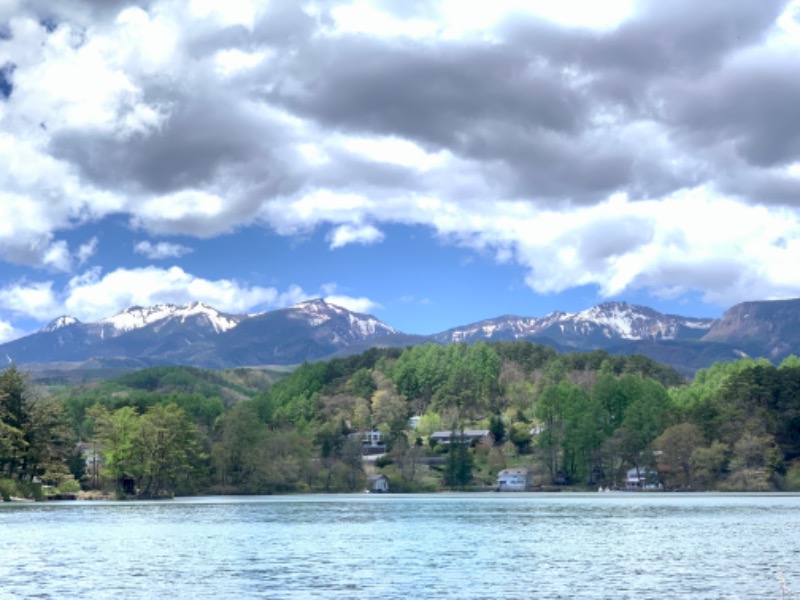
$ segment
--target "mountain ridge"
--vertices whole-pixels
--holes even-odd
[[[562,351],[588,351],[601,349],[614,353],[642,353],[688,373],[716,361],[761,356],[777,361],[792,353],[800,353],[800,300],[747,302],[729,308],[719,320],[660,313],[652,308],[624,302],[604,302],[575,313],[556,311],[542,317],[505,315],[453,328],[433,335],[417,335],[401,332],[372,315],[355,312],[317,298],[276,310],[251,314],[227,314],[203,303],[159,304],[148,307],[135,306],[88,324],[64,314],[33,334],[0,345],[7,360],[20,364],[81,363],[87,361],[130,361],[136,364],[179,364],[207,368],[294,364],[362,351],[374,345],[401,347],[430,341],[439,344],[523,340],[550,345]]]

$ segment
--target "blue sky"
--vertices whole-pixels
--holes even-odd
[[[228,313],[274,310],[314,296],[371,314],[408,333],[430,333],[507,313],[539,317],[556,310],[577,312],[605,300],[622,300],[688,316],[715,316],[739,301],[800,296],[800,212],[800,84],[795,72],[800,56],[800,1],[734,0],[719,2],[636,0],[583,1],[318,0],[147,0],[0,0],[0,327],[0,341],[30,333],[63,313],[91,322],[133,305],[202,301]]]

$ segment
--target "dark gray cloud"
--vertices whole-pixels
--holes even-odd
[[[745,107],[717,106],[716,98],[725,103],[726,93],[738,92],[735,82],[717,84],[716,79],[727,77],[726,62],[733,53],[761,41],[786,1],[737,0],[724,3],[646,2],[636,18],[609,32],[562,28],[537,19],[517,17],[501,26],[499,42],[473,42],[387,41],[360,35],[310,40],[288,59],[264,99],[331,129],[361,134],[395,135],[412,139],[429,149],[445,148],[491,172],[506,195],[592,203],[616,191],[626,191],[634,198],[660,196],[712,177],[714,169],[702,149],[702,134],[727,138],[739,128],[743,155],[756,165],[797,154],[793,127],[776,131],[771,127],[795,107],[795,79],[789,69],[778,69],[770,85],[744,93],[753,97]],[[655,123],[674,150],[690,157],[678,168],[669,157],[644,150],[641,139],[625,135],[626,127],[637,120]],[[776,105],[774,122],[757,111],[771,102]],[[397,14],[425,13],[430,4],[422,2]],[[715,97],[702,97],[703,81],[707,79]],[[682,135],[682,124],[697,133]],[[681,86],[686,91],[670,94]]]
[[[800,77],[795,76],[796,61],[765,59],[741,66],[734,66],[723,72],[717,73],[701,82],[681,82],[677,90],[667,89],[670,122],[699,147],[733,143],[738,156],[748,164],[760,167],[771,167],[800,159],[800,121],[797,117],[797,108],[800,104]]]
[[[643,9],[639,16],[610,33],[596,37],[581,57],[584,64],[604,70],[609,68],[638,73],[649,79],[670,76],[691,76],[719,67],[723,59],[732,52],[761,40],[785,6],[787,0],[733,0],[722,2],[698,2],[694,0],[675,0],[668,2],[652,0],[643,4]]]
[[[265,98],[326,127],[357,134],[392,135],[413,139],[429,150],[448,149],[456,155],[476,162],[501,161],[521,175],[531,169],[546,172],[570,145],[567,140],[577,140],[588,125],[590,105],[582,94],[546,65],[510,49],[463,43],[440,46],[409,42],[393,44],[363,38],[347,41],[327,41],[307,50],[289,70],[289,75]],[[533,191],[537,195],[549,195],[560,190],[558,183],[547,178]],[[624,180],[604,173],[599,179],[613,179],[612,188]],[[569,160],[581,160],[580,152],[570,151]],[[593,192],[599,194],[608,190],[607,184]],[[306,62],[317,65],[312,69],[306,69]]]
[[[456,148],[470,142],[461,135],[474,123],[514,120],[532,127],[565,131],[577,131],[586,108],[580,96],[542,66],[531,63],[524,55],[484,45],[457,43],[436,46],[422,42],[388,43],[363,37],[346,40],[325,40],[311,46],[289,68],[285,85],[277,87],[267,99],[278,102],[331,126],[378,134],[403,133],[432,145]]]
[[[220,28],[186,31],[186,53],[196,59],[211,55],[218,50],[236,48],[246,51],[252,51],[267,46],[283,53],[291,52],[292,48],[304,44],[312,36],[318,24],[315,18],[304,12],[302,5],[294,0],[270,0],[264,12],[251,29],[241,25],[233,25]]]
[[[735,162],[736,166],[721,174],[716,180],[716,184],[722,192],[735,195],[742,198],[763,204],[770,204],[800,207],[800,178],[780,171],[754,169],[740,163]]]
[[[279,124],[269,122],[241,104],[236,98],[210,89],[203,95],[176,98],[168,104],[173,107],[164,124],[156,131],[143,135],[135,133],[124,137],[116,133],[79,130],[59,132],[51,138],[51,151],[53,155],[77,165],[85,178],[102,187],[124,187],[150,193],[165,194],[185,188],[205,187],[226,172],[241,171],[247,178],[262,181],[271,179],[270,172],[278,168],[278,160],[270,148],[287,139]]]
[[[139,7],[146,10],[153,4],[154,0],[60,0],[56,1],[48,0],[26,0],[22,3],[26,8],[38,16],[41,21],[48,23],[51,27],[67,21],[73,25],[86,26],[105,20],[109,20],[115,18],[121,10],[130,7]]]
[[[9,62],[0,67],[0,99],[4,99],[9,97],[13,90],[13,85],[12,76],[15,68],[14,64]]]
[[[399,190],[422,191],[441,182],[396,165],[384,165],[333,149],[327,165],[305,164],[296,154],[293,128],[256,114],[255,104],[282,110],[311,124],[322,139],[331,134],[395,136],[414,141],[430,152],[446,150],[479,173],[496,198],[526,198],[544,205],[593,204],[619,191],[634,199],[659,197],[704,183],[759,202],[793,202],[795,181],[769,170],[800,158],[800,120],[793,118],[800,100],[796,61],[769,57],[748,62],[736,57],[764,39],[787,0],[760,0],[641,2],[635,17],[608,31],[564,27],[528,16],[511,15],[494,31],[494,39],[414,40],[363,35],[319,35],[319,25],[333,22],[329,12],[310,15],[294,0],[273,0],[253,28],[238,26],[183,32],[184,51],[198,70],[180,82],[180,92],[158,78],[138,81],[146,100],[169,105],[170,115],[158,132],[124,137],[84,129],[57,133],[50,142],[53,154],[76,165],[85,179],[101,187],[165,193],[212,184],[233,173],[265,199],[313,186],[391,194]],[[260,67],[236,76],[219,89],[220,81],[201,73],[216,51],[233,48],[249,52],[268,48],[275,54]],[[70,0],[59,5],[61,14],[109,15],[132,3]],[[423,0],[382,3],[401,19],[436,15],[436,3]],[[432,187],[435,195],[462,194],[459,188]],[[45,13],[47,2],[31,3]]]

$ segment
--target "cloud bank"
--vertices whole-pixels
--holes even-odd
[[[381,243],[387,224],[423,225],[447,242],[491,253],[526,268],[528,286],[541,294],[594,284],[607,296],[637,289],[668,297],[699,292],[707,302],[725,305],[745,299],[800,296],[800,277],[791,267],[800,257],[800,77],[800,2],[784,0],[674,1],[613,1],[598,15],[595,3],[571,1],[558,11],[553,3],[420,1],[416,2],[177,1],[11,0],[0,7],[0,161],[8,167],[0,172],[0,257],[7,262],[69,273],[96,252],[96,243],[70,249],[64,233],[82,224],[119,216],[148,235],[214,237],[254,224],[290,236],[325,228],[332,251],[347,245]],[[147,269],[77,275],[65,290],[55,292],[45,283],[18,283],[2,291],[3,307],[42,316],[58,305],[91,317],[120,304],[182,300],[180,289],[228,310],[280,304],[295,292],[196,277],[179,269]],[[152,260],[176,257],[187,250],[165,242],[136,249]]]

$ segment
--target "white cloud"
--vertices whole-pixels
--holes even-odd
[[[169,258],[178,258],[192,252],[192,249],[183,245],[167,242],[159,242],[155,244],[146,240],[137,243],[134,247],[135,252],[153,260],[161,260]]]
[[[246,312],[257,306],[263,305],[274,307],[284,302],[286,297],[276,289],[257,286],[249,286],[230,279],[210,280],[195,276],[178,267],[164,269],[148,267],[139,269],[119,269],[103,275],[98,271],[91,271],[71,280],[65,291],[63,303],[66,313],[88,321],[96,320],[135,305],[146,306],[162,303],[182,304],[194,301],[202,301],[223,311],[237,313]]]
[[[39,321],[48,321],[62,314],[59,301],[53,290],[53,282],[30,282],[24,281],[19,283],[6,286],[0,290],[0,307],[15,314],[30,317]]]
[[[189,9],[192,16],[202,19],[212,19],[222,26],[241,25],[251,29],[257,14],[257,4],[251,0],[227,0],[223,3],[216,0],[190,0]]]
[[[450,157],[450,153],[446,151],[439,151],[435,153],[429,153],[417,144],[407,140],[394,137],[383,137],[377,138],[355,137],[351,136],[340,141],[341,146],[351,152],[376,163],[393,164],[424,171],[443,166]]]
[[[99,268],[94,268],[72,278],[63,290],[57,292],[52,281],[38,282],[23,281],[0,288],[0,309],[15,315],[34,319],[43,323],[63,314],[69,314],[85,322],[91,322],[111,315],[131,306],[147,306],[163,303],[183,304],[195,301],[202,301],[224,312],[246,313],[256,308],[273,309],[289,306],[309,297],[302,289],[294,285],[282,292],[272,287],[251,286],[231,279],[211,280],[195,276],[178,267],[166,269],[148,267],[139,269],[117,269],[104,275]]]
[[[356,34],[380,37],[401,37],[415,39],[434,39],[439,38],[454,39],[468,37],[491,37],[493,28],[511,15],[519,16],[526,13],[567,27],[580,27],[605,30],[615,27],[635,13],[636,0],[606,0],[602,2],[588,2],[584,0],[527,0],[523,2],[519,0],[444,0],[430,4],[427,12],[400,17],[379,3],[366,0],[355,0],[335,7],[331,12],[335,24],[328,32],[334,35]]]
[[[330,295],[323,298],[327,303],[342,307],[354,312],[365,313],[369,313],[377,309],[383,308],[382,306],[368,298],[364,297],[352,297],[344,295]]]
[[[43,264],[48,267],[58,271],[67,272],[71,270],[72,260],[68,245],[65,241],[55,241],[49,245],[42,257]]]
[[[199,189],[187,189],[171,194],[150,198],[141,202],[131,209],[132,225],[160,235],[188,235],[204,238],[212,237],[229,232],[255,219],[258,202],[239,199],[235,192],[229,190],[230,195],[224,197],[213,192]]]
[[[614,27],[649,5],[632,1],[586,2],[446,0],[436,3],[381,3],[364,0],[318,4],[316,23],[294,15],[314,32],[286,29],[291,43],[249,33],[272,3],[247,0],[172,2],[153,0],[148,10],[129,6],[109,20],[70,23],[67,12],[50,34],[27,2],[5,2],[0,9],[13,34],[0,42],[0,64],[14,63],[12,96],[0,102],[0,253],[2,260],[68,273],[74,261],[83,264],[98,250],[94,239],[72,253],[59,232],[119,214],[149,233],[214,237],[259,222],[287,236],[330,225],[330,248],[381,242],[383,224],[422,225],[447,240],[524,266],[530,288],[546,294],[592,283],[608,296],[641,287],[663,295],[699,289],[710,302],[731,303],[743,298],[800,296],[800,280],[792,268],[800,254],[800,215],[796,207],[768,208],[722,193],[714,181],[712,151],[685,141],[697,133],[673,128],[666,88],[680,89],[742,76],[731,57],[744,50],[715,50],[687,79],[680,64],[670,70],[670,30],[664,30],[664,47],[647,56],[634,55],[637,31],[614,38]],[[200,298],[224,308],[274,306],[305,293],[299,288],[283,292],[228,280],[209,281],[175,269],[93,271],[75,278],[57,299],[48,284],[21,284],[4,289],[0,301],[8,309],[38,316],[62,306],[101,316],[130,304]],[[412,37],[364,47],[377,50],[358,65],[375,82],[385,66],[401,76],[433,71],[435,86],[419,99],[445,107],[426,113],[427,105],[406,106],[388,90],[362,88],[349,99],[357,102],[377,93],[379,101],[358,114],[346,96],[323,97],[323,109],[315,105],[315,89],[339,92],[325,83],[357,83],[358,69],[347,69],[347,78],[327,80],[319,61],[346,53],[366,39]],[[527,80],[523,102],[547,88],[540,66],[506,39],[483,43],[483,37],[503,34],[498,25],[512,17],[521,23],[527,13],[559,25],[604,30],[574,37],[557,28],[545,30],[552,39],[526,51],[546,62],[570,58],[580,64],[558,72],[567,83],[546,107],[554,123],[534,121],[535,102],[520,109],[514,85]],[[609,155],[624,174],[618,186],[607,184],[603,169],[586,178],[589,190],[570,186],[578,168],[565,159],[554,193],[538,181],[516,184],[550,155],[532,142],[552,138],[559,149],[575,143],[604,157],[603,149],[637,148],[633,155]],[[791,1],[763,45],[755,32],[753,57],[767,62],[777,43],[784,63],[795,64],[798,0]],[[509,69],[492,94],[481,96],[457,63],[464,53],[477,63]],[[609,196],[609,190],[638,188],[628,172],[649,159],[667,191],[639,192],[637,200]],[[711,134],[727,152],[737,152],[737,115],[731,112]],[[135,250],[151,259],[177,258],[189,250],[177,244],[141,242]],[[774,167],[790,191],[800,172],[797,156]],[[229,129],[224,117],[236,112],[240,128],[218,146],[199,136],[218,121],[209,136],[214,142]],[[116,152],[127,177],[107,177],[105,148]],[[773,104],[791,114],[790,80],[775,92]],[[58,136],[78,136],[73,155],[56,154]],[[652,62],[654,72],[626,89],[625,71],[647,70]],[[169,177],[192,159],[203,167]],[[154,140],[164,159],[159,163],[145,142]],[[251,132],[253,143],[237,147],[236,140]],[[720,23],[737,33],[747,22]],[[504,115],[514,113],[527,119],[505,123]],[[783,145],[796,149],[797,138],[786,135]],[[513,166],[514,154],[525,156],[523,168]],[[70,13],[91,14],[89,2]],[[353,298],[362,308],[377,305],[363,298]],[[456,126],[477,123],[475,133]],[[765,126],[770,139],[783,132]],[[97,177],[81,160],[104,173]],[[292,106],[294,87],[303,92]]]
[[[97,237],[93,237],[91,240],[79,246],[79,248],[76,254],[79,264],[83,265],[93,256],[94,256],[97,251],[99,243]]]
[[[357,226],[349,225],[343,225],[336,228],[329,236],[331,250],[351,244],[355,244],[368,245],[380,242],[384,239],[384,234],[374,226],[370,225]]]
[[[320,294],[326,302],[355,312],[368,313],[384,307],[382,305],[366,297],[355,297],[338,292],[339,286],[334,282],[329,282],[320,286]]]
[[[22,331],[15,328],[13,324],[0,319],[0,343],[3,343],[17,339],[26,334]]]
[[[401,19],[381,9],[372,2],[365,0],[356,0],[356,1],[338,6],[331,11],[335,24],[330,33],[339,34],[364,34],[382,37],[393,37],[398,36],[414,38],[435,37],[439,28],[437,23],[429,19],[415,18]]]
[[[132,306],[148,306],[165,303],[180,304],[201,301],[224,312],[244,314],[284,308],[320,295],[307,293],[298,285],[291,285],[283,291],[273,287],[252,286],[228,279],[211,280],[195,276],[178,267],[163,269],[152,267],[137,269],[120,269],[104,274],[98,266],[71,278],[63,290],[55,290],[53,281],[35,282],[21,281],[0,289],[0,311],[44,323],[64,314],[73,316],[84,322],[91,322],[107,317]],[[381,308],[380,304],[365,297],[354,297],[337,293],[337,286],[334,282],[320,286],[322,294],[328,302],[358,312],[368,312]],[[0,318],[0,344],[5,334],[10,339],[23,334]]]
[[[245,52],[235,48],[231,49],[222,50],[216,53],[214,59],[216,71],[224,77],[230,77],[237,74],[251,70],[258,66],[268,57],[266,51],[252,52]]]
[[[380,220],[383,215],[366,196],[360,194],[327,190],[316,190],[298,197],[276,200],[264,205],[261,211],[260,218],[270,224],[281,234],[291,234],[313,228],[323,223],[359,223],[365,214],[377,214]]]

